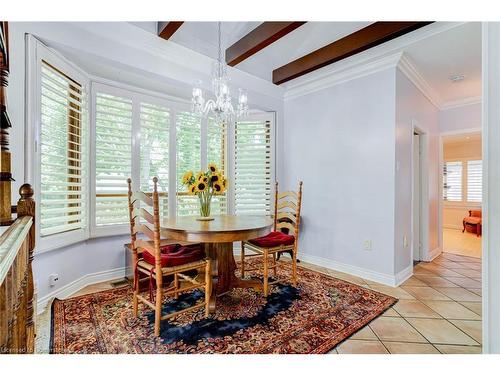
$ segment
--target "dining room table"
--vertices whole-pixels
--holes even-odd
[[[273,221],[270,216],[258,215],[214,215],[212,220],[200,220],[193,216],[180,216],[163,219],[160,223],[162,237],[181,241],[198,242],[204,244],[206,253],[213,263],[211,272],[213,284],[209,308],[210,312],[214,312],[216,308],[217,298],[229,292],[235,288],[252,288],[257,291],[262,291],[262,282],[255,278],[241,278],[237,276],[236,271],[237,267],[233,251],[233,243],[263,236],[271,232]]]

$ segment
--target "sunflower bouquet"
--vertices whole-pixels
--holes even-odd
[[[189,194],[198,196],[200,203],[200,213],[201,217],[210,219],[210,208],[213,195],[221,195],[225,193],[227,186],[227,180],[215,163],[209,163],[207,171],[199,171],[196,175],[191,171],[187,171],[183,176],[181,181],[183,185],[186,185]]]

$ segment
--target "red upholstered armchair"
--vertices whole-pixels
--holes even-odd
[[[463,220],[463,231],[461,232],[469,231],[473,232],[474,230],[478,237],[482,234],[482,211],[480,210],[469,210],[469,217],[465,217]]]

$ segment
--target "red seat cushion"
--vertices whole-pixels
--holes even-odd
[[[201,246],[197,244],[198,245],[181,246],[179,243],[174,245],[167,245],[161,248],[162,252],[160,257],[161,267],[171,267],[178,266],[189,263],[197,261],[203,259],[205,256],[204,252]],[[143,253],[143,260],[150,264],[155,265],[155,256],[148,251],[146,249]]]
[[[274,231],[265,236],[249,240],[250,243],[260,247],[264,247],[268,248],[281,246],[281,245],[285,246],[292,245],[295,241],[295,236],[286,234],[279,231]]]

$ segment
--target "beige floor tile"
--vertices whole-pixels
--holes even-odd
[[[482,296],[482,288],[467,288],[466,286],[466,289],[479,296]]]
[[[406,317],[434,318],[442,318],[439,314],[423,303],[419,301],[415,300],[401,300],[393,307],[401,316]]]
[[[438,350],[442,353],[447,354],[481,354],[483,349],[479,346],[469,346],[447,345],[435,345]]]
[[[434,287],[456,287],[457,285],[450,281],[444,278],[437,276],[417,275],[417,277],[429,286]]]
[[[339,354],[388,354],[388,352],[382,343],[378,341],[351,340],[348,340],[338,346],[337,350]]]
[[[458,264],[462,265],[468,269],[477,270],[481,270],[482,268],[482,267],[481,263],[465,262],[458,262]]]
[[[374,290],[384,294],[400,299],[415,299],[413,296],[406,291],[399,287],[380,286],[376,286],[370,285],[369,287]]]
[[[399,286],[426,286],[426,284],[415,276],[412,276]]]
[[[457,269],[455,273],[457,273],[460,275],[457,277],[465,276],[473,278],[481,278],[482,276],[482,274],[480,270],[470,269]],[[447,275],[450,276],[454,276],[452,275]]]
[[[407,318],[408,322],[430,342],[434,344],[472,345],[478,345],[478,343],[455,326],[446,320],[442,319],[411,318],[410,318]]]
[[[415,297],[416,299],[421,300],[450,300],[450,298],[430,287],[417,287],[410,286],[406,287],[403,287],[403,289]]]
[[[460,277],[462,278],[456,277],[447,277],[448,280],[459,286],[467,288],[481,288],[481,282],[479,282],[470,278],[466,277]]]
[[[464,305],[464,306],[473,311],[480,316],[482,316],[482,303],[480,302],[475,302],[461,301],[460,304]]]
[[[456,230],[444,228],[443,231],[443,248],[446,253],[442,253],[452,255],[459,254],[461,255],[456,255],[457,257],[464,256],[481,257],[481,243],[482,239],[475,234],[466,232],[462,233],[461,230]]]
[[[415,276],[422,275],[435,276],[436,274],[430,270],[422,268],[417,268],[415,267],[413,271],[413,272]]]
[[[481,320],[481,316],[480,316],[469,309],[454,301],[423,301],[425,304],[445,318],[448,319],[456,319],[477,320]]]
[[[459,287],[447,288],[436,287],[435,289],[456,301],[462,301],[479,302],[482,300],[480,296],[464,288]]]
[[[451,324],[452,323],[463,331],[470,336],[475,340],[480,343],[482,343],[482,322],[480,321],[462,320],[450,320]]]
[[[353,340],[365,340],[374,341],[372,340],[378,341],[377,337],[368,325],[367,325],[352,336],[348,339]]]
[[[434,346],[430,344],[420,343],[415,343],[393,342],[382,342],[384,344],[391,354],[441,354]]]
[[[439,268],[441,269],[437,269],[433,270],[433,273],[438,276],[443,277],[448,277],[446,276],[455,277],[462,277],[463,275],[457,272],[459,270],[453,270],[445,268]]]
[[[385,341],[414,342],[426,342],[425,338],[421,335],[407,322],[403,318],[389,317],[380,317],[370,323],[370,326],[380,340]]]
[[[400,315],[392,308],[390,308],[384,312],[381,316],[390,317],[400,317]],[[403,301],[402,299],[401,301]]]

